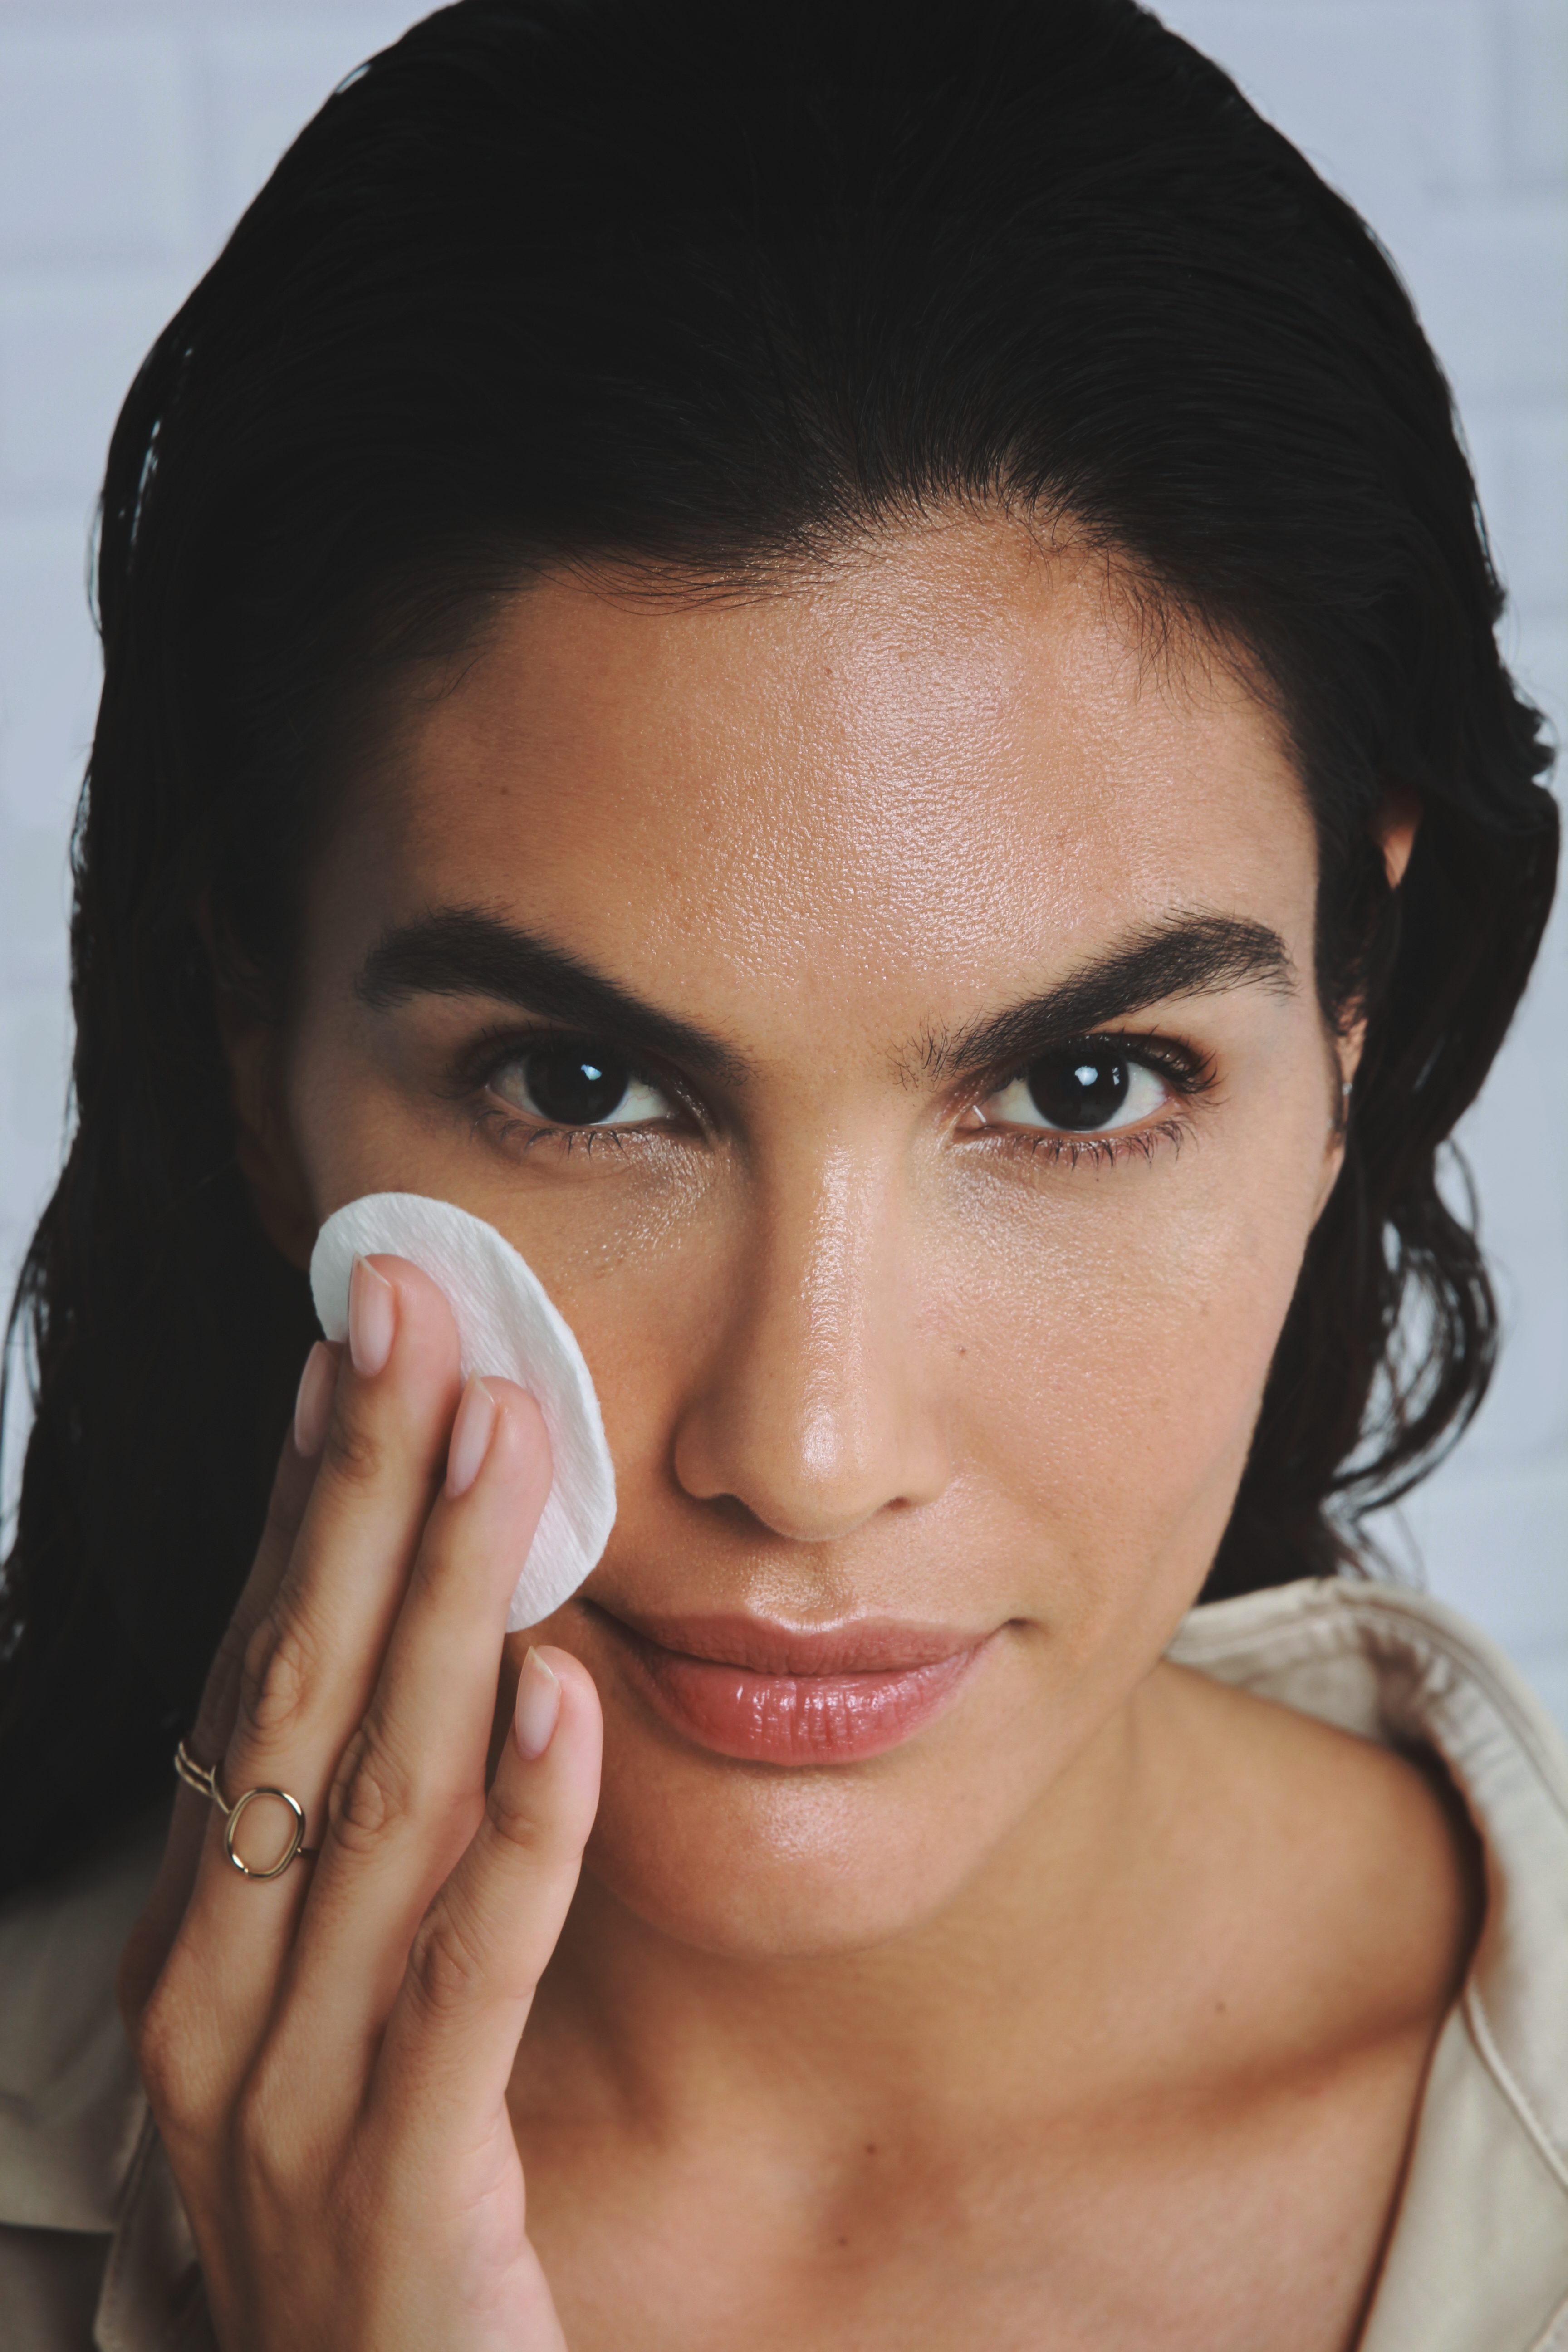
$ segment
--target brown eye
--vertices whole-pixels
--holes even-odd
[[[1025,1076],[1031,1101],[1045,1124],[1068,1131],[1088,1131],[1110,1126],[1129,1097],[1132,1069],[1125,1057],[1107,1050],[1087,1048],[1045,1057],[1030,1065]]]
[[[490,1081],[491,1090],[509,1103],[552,1125],[570,1128],[618,1127],[642,1124],[668,1118],[671,1107],[664,1093],[642,1079],[623,1055],[593,1041],[581,1045],[551,1045],[523,1055],[504,1066]]]
[[[1157,1074],[1108,1040],[1075,1045],[1037,1058],[1025,1071],[990,1098],[984,1107],[987,1122],[1068,1134],[1107,1133],[1132,1126],[1160,1111],[1170,1099],[1169,1091]]]

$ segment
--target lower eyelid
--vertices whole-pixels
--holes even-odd
[[[1191,1119],[1177,1108],[1169,1118],[1125,1129],[1074,1132],[1047,1129],[995,1128],[981,1131],[991,1149],[1036,1167],[1043,1159],[1048,1168],[1073,1171],[1088,1160],[1093,1168],[1112,1168],[1134,1160],[1148,1164],[1163,1150],[1177,1151],[1193,1129]]]
[[[475,1135],[485,1130],[500,1148],[527,1155],[539,1151],[568,1153],[595,1147],[626,1151],[643,1143],[668,1138],[678,1117],[673,1108],[658,1118],[575,1126],[549,1119],[537,1111],[529,1111],[485,1087],[473,1108],[471,1126]]]

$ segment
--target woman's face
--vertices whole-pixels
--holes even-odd
[[[1278,724],[1221,661],[1148,650],[1100,561],[1040,554],[1003,525],[969,520],[889,541],[818,585],[727,603],[621,599],[563,579],[523,593],[450,690],[419,704],[394,756],[352,795],[311,876],[301,985],[279,1076],[285,1136],[310,1219],[378,1189],[442,1196],[490,1221],[525,1255],[577,1335],[596,1385],[617,1473],[620,1511],[604,1561],[547,1631],[590,1665],[606,1713],[605,1792],[588,1861],[602,1890],[684,1941],[728,1952],[819,1951],[873,1943],[934,1914],[1104,1758],[1125,1753],[1152,1666],[1200,1586],[1227,1517],[1306,1240],[1335,1172],[1339,1068],[1311,985],[1314,836]]]

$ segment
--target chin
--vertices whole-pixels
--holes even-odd
[[[961,1759],[952,1741],[918,1743],[865,1762],[822,1769],[773,1767],[705,1756],[650,1752],[637,1735],[617,1739],[612,1727],[607,1742],[603,1797],[585,1859],[587,1906],[607,1900],[662,1937],[727,1958],[755,1961],[818,1958],[868,1950],[917,1931],[943,1910],[1006,1844],[1030,1807],[1032,1778],[1017,1752],[999,1754],[990,1741]]]

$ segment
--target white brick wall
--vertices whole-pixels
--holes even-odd
[[[1225,64],[1253,100],[1373,223],[1405,276],[1457,393],[1495,547],[1513,600],[1505,638],[1517,667],[1561,735],[1568,730],[1568,10],[1560,0],[1170,0],[1164,19]],[[1508,1338],[1494,1391],[1465,1444],[1380,1532],[1393,1553],[1424,1559],[1430,1584],[1499,1637],[1526,1666],[1568,1727],[1568,890],[1563,893],[1525,1006],[1461,1139],[1479,1182],[1483,1226],[1507,1314]]]
[[[0,0],[0,1272],[9,1275],[58,1162],[68,1039],[64,1005],[65,839],[94,706],[95,663],[83,593],[86,532],[110,425],[137,359],[292,133],[344,71],[420,13],[397,0]],[[1166,19],[1224,62],[1256,101],[1373,221],[1404,272],[1456,385],[1498,551],[1514,598],[1508,641],[1520,668],[1561,731],[1568,721],[1568,17],[1561,0],[1169,0]],[[1521,1018],[1465,1136],[1507,1305],[1510,1337],[1494,1394],[1465,1446],[1407,1507],[1390,1545],[1418,1545],[1435,1589],[1455,1599],[1520,1656],[1568,1725],[1568,907],[1563,908]]]

